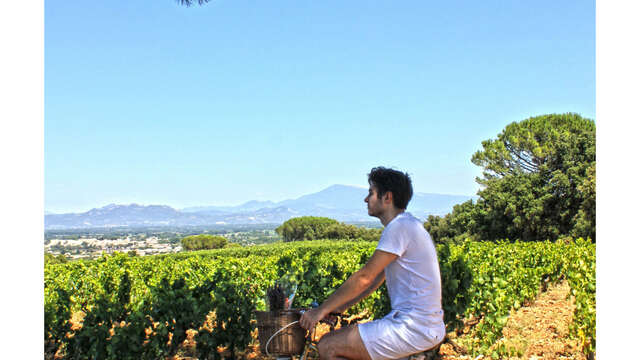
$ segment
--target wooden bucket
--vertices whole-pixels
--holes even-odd
[[[258,333],[258,337],[260,344],[260,349],[263,354],[267,355],[265,347],[268,341],[274,334],[287,325],[300,319],[300,309],[292,309],[288,310],[282,310],[273,312],[267,311],[255,311],[257,321]],[[289,356],[301,354],[304,348],[306,331],[297,322],[281,331],[270,340],[269,345],[269,355],[282,355]]]

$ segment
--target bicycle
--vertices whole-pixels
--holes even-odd
[[[334,331],[337,324],[340,323],[340,327],[342,327],[350,325],[354,319],[346,320],[343,313],[332,312],[318,323],[313,329],[306,334],[304,347],[301,353],[298,357],[299,360],[319,359],[319,353],[318,346],[319,340],[314,340],[316,329],[319,324],[328,324],[330,329],[329,332]],[[405,359],[414,360],[427,360],[439,358],[438,352],[440,347],[447,339],[445,338],[438,344],[432,348],[427,350],[410,355]],[[300,321],[294,321],[284,326],[270,337],[265,346],[265,349],[267,357],[279,359],[288,359],[295,360],[297,356],[275,357],[269,354],[268,350],[269,342],[278,334],[289,327],[298,323]],[[302,309],[299,314],[304,313],[307,309]],[[356,322],[359,318],[355,318]]]

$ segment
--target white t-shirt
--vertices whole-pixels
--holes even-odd
[[[403,212],[398,215],[385,227],[376,249],[398,255],[399,257],[385,268],[386,285],[391,302],[392,310],[410,314],[439,323],[442,323],[443,315],[441,301],[441,281],[436,249],[430,236],[424,227],[422,222],[409,213]]]

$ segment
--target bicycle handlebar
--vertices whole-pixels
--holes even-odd
[[[334,321],[327,320],[327,317],[332,316],[339,317],[343,317],[344,315],[343,313],[337,312],[330,312],[326,317],[320,320],[320,323],[325,323],[331,326],[336,326],[337,322],[338,324],[338,319],[334,319],[336,320]],[[304,310],[300,310],[300,314],[301,314],[310,309],[302,309]]]

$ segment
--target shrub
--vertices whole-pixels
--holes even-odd
[[[224,248],[227,244],[228,240],[224,237],[220,236],[204,234],[194,235],[184,237],[181,241],[182,246],[185,250],[189,251],[211,249],[215,249]]]
[[[306,240],[329,239],[337,239],[350,240],[359,239],[367,241],[375,241],[379,239],[381,233],[381,229],[369,229],[339,222],[336,220],[324,217],[303,216],[289,219],[276,229],[276,232],[283,237],[285,242]]]

